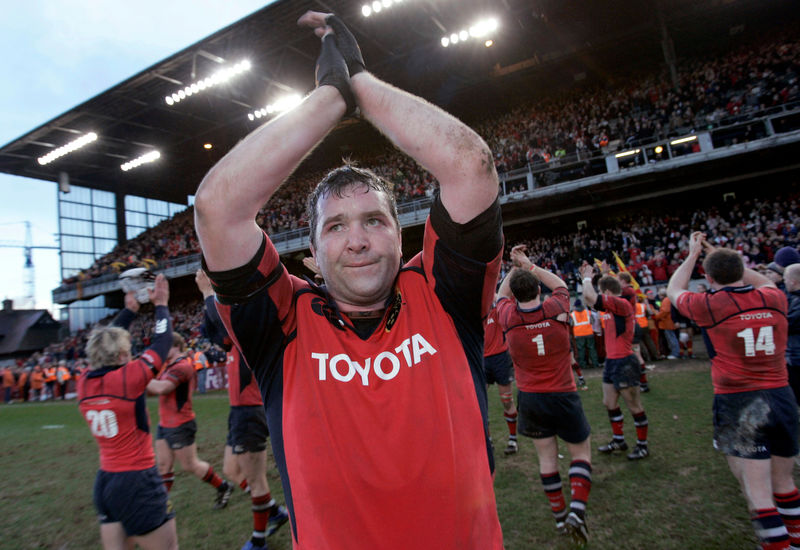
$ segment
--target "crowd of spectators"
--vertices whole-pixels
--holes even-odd
[[[664,138],[684,130],[707,128],[727,119],[747,117],[758,111],[799,100],[800,41],[794,29],[764,38],[756,44],[749,43],[723,55],[681,60],[678,70],[678,87],[673,87],[667,71],[615,80],[602,86],[580,86],[535,98],[509,109],[507,113],[471,122],[494,152],[497,169],[501,173],[529,166],[535,169],[558,163],[576,153],[589,156],[655,138]],[[147,266],[176,257],[200,252],[193,226],[193,212],[190,208],[116,248],[77,276],[63,282],[74,283],[130,267]],[[294,175],[258,214],[257,223],[272,235],[307,226],[304,197],[325,172],[317,170]],[[359,161],[393,183],[398,203],[430,195],[436,183],[432,176],[404,155],[387,148]]]

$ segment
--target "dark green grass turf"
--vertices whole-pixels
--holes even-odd
[[[623,455],[593,455],[593,482],[588,514],[592,549],[701,549],[752,550],[756,544],[743,499],[723,457],[711,447],[711,389],[707,362],[661,362],[650,375],[652,391],[643,397],[650,424],[651,457],[637,463],[628,462]],[[95,443],[73,402],[0,405],[0,549],[50,548],[55,549],[99,548],[99,535],[92,503],[92,485],[98,461]],[[519,454],[509,457],[501,456],[507,433],[496,388],[489,388],[491,428],[498,451],[496,481],[497,500],[507,550],[571,548],[567,540],[556,535],[553,520],[540,483],[536,455],[531,441],[521,437]],[[212,511],[214,490],[176,466],[177,475],[171,498],[176,509],[180,544],[183,549],[239,549],[252,531],[249,498],[237,488],[226,510]],[[197,439],[199,455],[221,472],[228,411],[227,395],[219,392],[194,398],[199,429]],[[599,372],[586,372],[590,390],[580,393],[593,431],[593,449],[610,439],[610,426],[601,399]],[[273,550],[291,549],[288,525],[269,541]],[[269,480],[277,500],[283,501],[279,479],[270,456]],[[632,420],[625,408],[625,433],[630,444],[636,439]],[[155,427],[157,404],[153,398],[147,402]],[[561,479],[567,480],[568,459],[560,460]]]

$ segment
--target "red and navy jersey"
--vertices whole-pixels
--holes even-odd
[[[595,309],[602,312],[604,340],[607,358],[618,359],[627,357],[632,354],[632,345],[634,333],[635,316],[633,307],[627,299],[621,297],[605,295],[599,295],[595,304]]]
[[[136,471],[151,468],[155,463],[152,441],[149,429],[149,417],[146,407],[145,394],[147,383],[156,375],[166,356],[172,339],[172,330],[167,308],[159,305],[156,309],[156,323],[152,346],[137,359],[122,366],[108,366],[86,371],[77,381],[77,391],[80,410],[98,444],[100,453],[100,469],[109,472]],[[126,319],[128,323],[133,319],[134,313],[124,310],[113,324],[119,324],[119,319]]]
[[[508,351],[508,344],[502,330],[497,321],[497,308],[492,308],[486,318],[484,325],[484,356],[488,357]]]
[[[629,286],[624,286],[621,291],[621,297],[629,301],[634,308],[635,308],[637,301],[637,294],[634,288]]]
[[[729,287],[701,294],[688,292],[681,293],[676,306],[680,313],[695,322],[703,331],[712,367],[712,381],[715,394],[732,393],[782,387],[788,385],[788,376],[784,357],[788,332],[786,295],[779,289],[771,286],[756,288],[749,286]]]
[[[263,405],[260,391],[255,378],[252,372],[242,360],[241,355],[238,349],[235,348],[227,353],[226,370],[228,382],[228,395],[231,406],[259,406]]]
[[[571,368],[569,328],[569,294],[566,288],[558,287],[539,307],[527,310],[522,310],[514,300],[501,299],[497,305],[499,323],[505,333],[514,365],[517,385],[521,391],[536,393],[567,392],[577,391]]]
[[[371,335],[362,339],[323,288],[288,274],[267,237],[251,263],[230,272],[209,274],[217,290],[219,315],[258,380],[264,400],[272,445],[290,511],[294,550],[371,548],[394,549],[457,548],[467,550],[501,550],[503,546],[493,487],[493,463],[488,436],[486,384],[483,368],[483,318],[490,308],[502,250],[501,221],[498,203],[462,228],[462,240],[437,196],[426,224],[423,251],[400,269],[383,319]],[[474,243],[491,243],[491,260],[476,260],[460,247],[470,234]]]
[[[159,425],[166,428],[175,428],[195,418],[195,414],[192,408],[192,394],[195,384],[195,370],[191,359],[185,356],[181,356],[165,367],[158,377],[159,380],[167,380],[173,382],[176,386],[173,391],[159,396]]]

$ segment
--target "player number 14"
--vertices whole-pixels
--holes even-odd
[[[744,329],[736,335],[744,340],[745,350],[745,356],[750,357],[755,356],[757,351],[761,351],[766,355],[775,355],[775,347],[773,335],[773,326],[764,326],[759,329],[757,337],[754,340],[754,332],[752,328]]]

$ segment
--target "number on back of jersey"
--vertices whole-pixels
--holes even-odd
[[[118,422],[115,414],[113,410],[90,410],[86,412],[86,419],[89,423],[92,434],[97,437],[112,438],[116,436],[119,432]]]
[[[773,326],[764,326],[759,329],[756,337],[754,337],[754,330],[751,328],[744,329],[736,335],[744,340],[745,352],[745,356],[750,357],[754,357],[758,351],[766,355],[774,355],[776,347],[774,343],[773,330]]]

